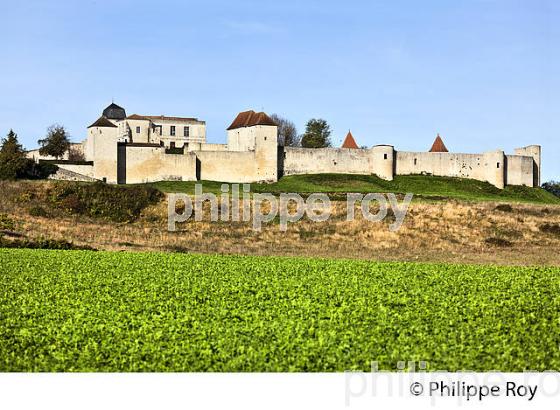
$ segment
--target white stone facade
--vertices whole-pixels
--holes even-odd
[[[501,150],[478,154],[468,154],[444,152],[414,152],[396,151],[392,145],[378,145],[368,149],[342,148],[322,148],[318,149],[279,147],[277,143],[277,127],[267,114],[248,111],[239,114],[227,131],[227,144],[206,144],[206,123],[193,118],[131,115],[127,117],[122,108],[113,104],[104,110],[104,115],[89,127],[87,138],[82,144],[87,164],[66,164],[62,160],[58,167],[109,183],[140,183],[167,180],[180,180],[185,181],[208,180],[232,183],[261,182],[272,182],[285,175],[332,173],[375,175],[390,181],[396,175],[413,175],[418,174],[465,178],[486,181],[501,189],[508,185],[540,186],[541,146],[535,145],[516,149],[514,155],[507,155]],[[30,151],[29,156],[38,159],[36,151]]]

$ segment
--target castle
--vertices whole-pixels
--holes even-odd
[[[269,116],[262,112],[247,111],[239,113],[227,130],[227,144],[206,144],[206,123],[195,118],[137,115],[127,116],[124,109],[113,103],[103,111],[103,115],[89,126],[86,141],[74,146],[83,152],[85,162],[58,160],[59,171],[55,177],[80,180],[97,180],[120,184],[152,182],[166,180],[186,181],[207,180],[232,183],[273,182],[285,175],[331,173],[362,174],[373,174],[390,181],[396,175],[422,174],[466,178],[489,182],[502,190],[507,185],[540,186],[541,146],[535,145],[516,149],[514,155],[507,155],[500,150],[478,154],[449,153],[439,135],[429,152],[414,152],[396,151],[392,145],[379,145],[369,148],[359,148],[350,132],[341,148],[299,148],[278,146],[277,126]],[[27,155],[36,159],[41,159],[36,150]]]

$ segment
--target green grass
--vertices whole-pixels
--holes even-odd
[[[560,269],[547,267],[531,268],[394,263],[378,263],[362,261],[143,253],[120,253],[75,251],[16,250],[0,249],[0,371],[340,371],[351,369],[369,371],[372,361],[379,361],[381,369],[396,370],[398,361],[427,361],[429,370],[517,371],[528,370],[560,370]]]
[[[525,202],[529,203],[560,204],[560,199],[540,188],[534,188],[519,186],[509,186],[501,190],[488,183],[469,179],[415,175],[405,176],[396,176],[393,181],[386,181],[374,175],[321,174],[308,175],[286,176],[275,183],[267,184],[251,184],[251,192],[266,192],[277,194],[284,192],[309,193],[318,192],[325,192],[333,195],[351,192],[358,192],[362,193],[373,192],[414,193],[417,198],[430,200],[450,198],[471,201]],[[193,194],[196,182],[185,182],[166,181],[150,184],[164,192],[185,193]],[[202,181],[204,192],[220,193],[221,182]]]

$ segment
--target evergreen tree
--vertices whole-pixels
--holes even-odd
[[[319,148],[330,147],[331,145],[330,137],[331,133],[330,127],[325,120],[321,119],[310,119],[306,125],[306,130],[301,140],[302,147],[307,148]]]
[[[26,158],[26,155],[21,144],[19,144],[16,133],[11,129],[6,138],[2,139],[2,145],[0,148],[0,179],[15,179],[24,175],[25,175],[27,169],[32,161]]]

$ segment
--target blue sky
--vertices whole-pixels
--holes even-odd
[[[113,99],[130,113],[193,116],[206,120],[209,142],[225,142],[225,129],[240,110],[253,109],[279,114],[292,120],[302,133],[307,119],[320,116],[331,124],[334,144],[339,145],[349,128],[360,145],[390,143],[400,150],[428,150],[438,131],[452,152],[478,152],[500,148],[510,153],[515,147],[538,143],[544,147],[543,179],[560,179],[560,102],[560,2],[555,0],[389,1],[242,1],[11,1],[1,0],[2,31],[0,42],[3,58],[0,67],[0,135],[13,128],[27,148],[32,148],[51,123],[65,124],[76,142],[85,138],[86,128]]]

